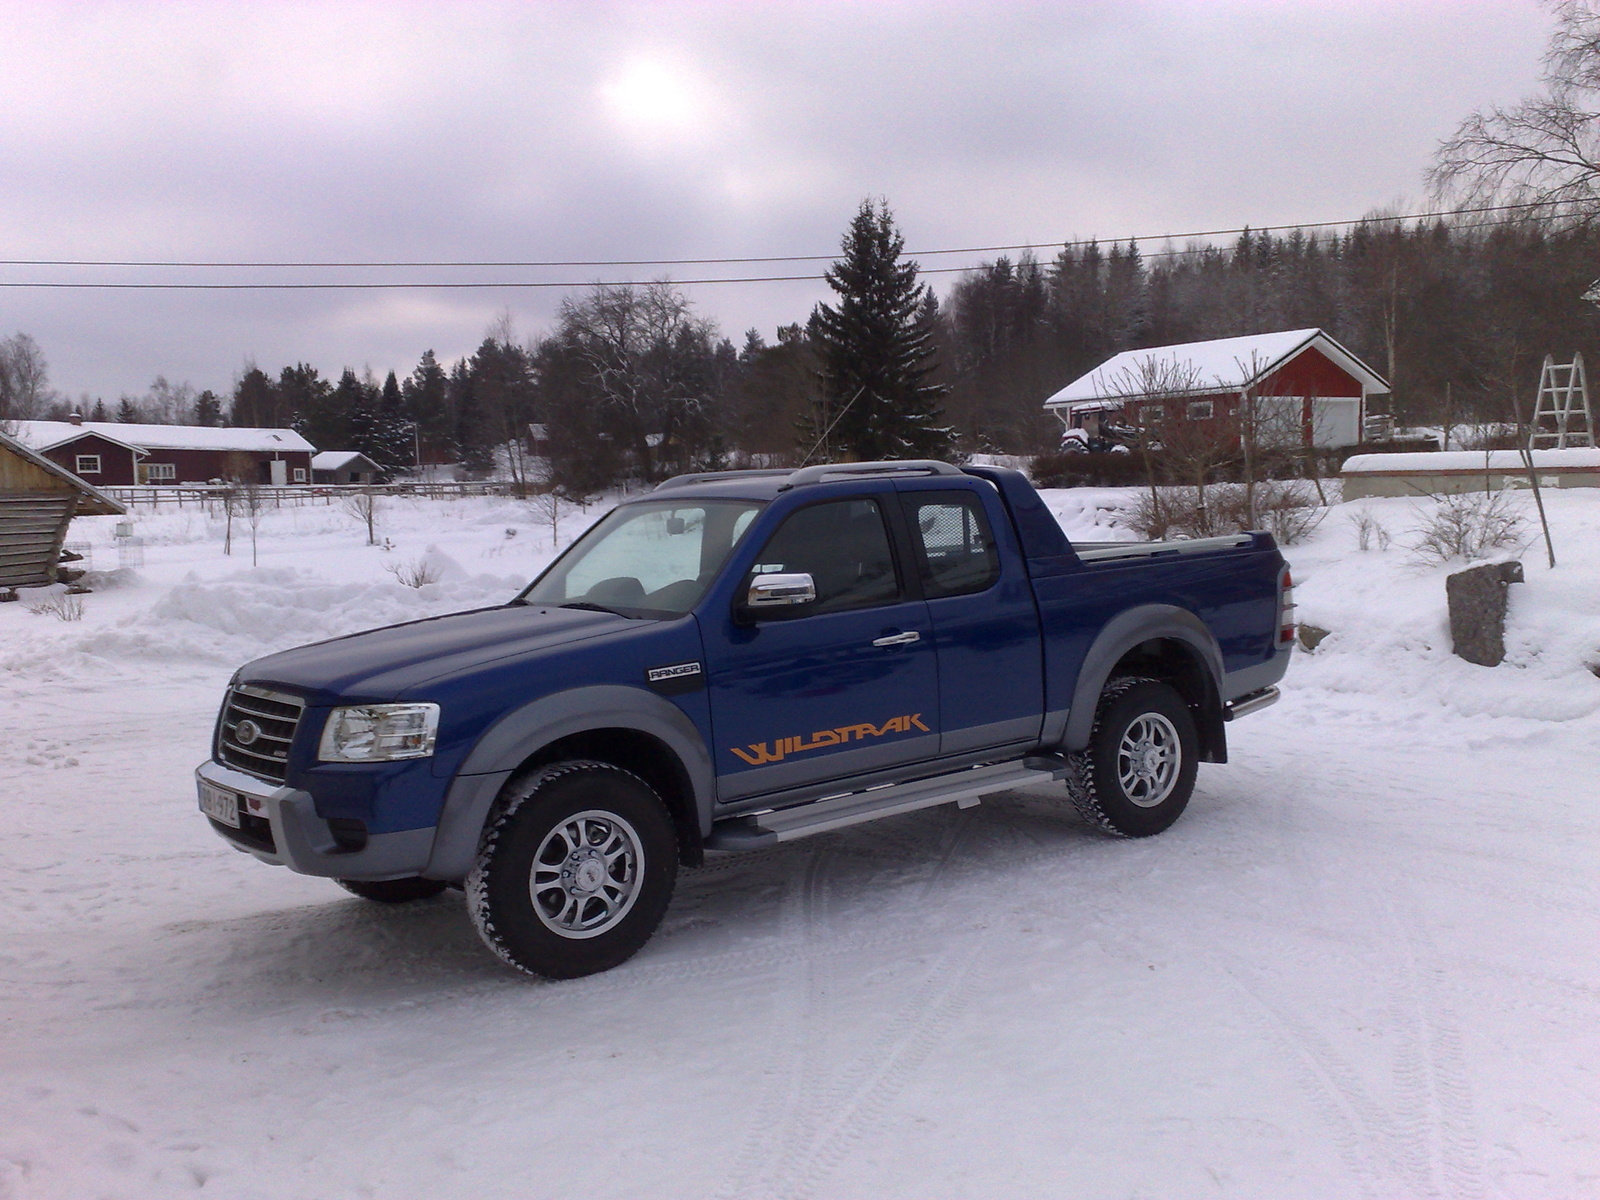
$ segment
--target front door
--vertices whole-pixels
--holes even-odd
[[[751,574],[804,572],[813,576],[818,598],[799,613],[738,626],[730,621],[706,638],[719,795],[723,803],[937,756],[938,748],[938,679],[930,618],[922,600],[909,600],[891,548],[882,505],[876,497],[817,503],[792,513],[760,551]]]
[[[274,486],[283,486],[287,484],[287,463],[283,460],[272,460],[270,464],[270,483]]]

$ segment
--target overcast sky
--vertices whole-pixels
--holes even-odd
[[[1133,4],[744,3],[729,4],[0,4],[0,225],[4,258],[317,262],[662,259],[830,254],[863,196],[886,196],[913,251],[1352,218],[1381,206],[1417,204],[1432,150],[1470,110],[1534,92],[1550,14],[1531,0]],[[498,313],[508,310],[524,338],[547,330],[562,290],[299,292],[78,291],[0,288],[0,337],[25,330],[42,345],[58,390],[108,398],[143,392],[157,374],[225,392],[249,360],[270,371],[302,359],[335,376],[345,366],[406,373],[430,346],[445,360],[470,352]],[[0,280],[312,282],[316,281],[575,280],[815,273],[824,263],[753,267],[180,269],[0,266]],[[730,336],[804,319],[826,285],[801,283],[694,285],[695,303]],[[925,267],[971,264],[986,256],[922,258]]]

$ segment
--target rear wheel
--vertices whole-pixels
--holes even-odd
[[[390,904],[404,903],[430,898],[439,894],[448,886],[445,882],[416,877],[377,881],[342,879],[334,881],[356,896],[372,901]]]
[[[1180,817],[1191,795],[1197,769],[1197,736],[1193,716],[1181,695],[1169,685],[1151,679],[1121,678],[1110,681],[1101,695],[1089,747],[1069,756],[1068,790],[1075,805],[1085,818],[1109,832],[1128,837],[1151,836],[1168,828]]]
[[[554,979],[574,978],[615,967],[638,951],[655,931],[671,899],[677,868],[676,833],[664,803],[642,779],[611,764],[574,760],[542,768],[514,786],[505,807],[490,824],[466,888],[469,910],[482,939],[500,958],[521,970]]]

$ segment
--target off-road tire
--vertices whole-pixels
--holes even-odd
[[[502,960],[521,971],[551,979],[570,979],[606,970],[627,960],[649,940],[665,913],[675,885],[678,860],[676,832],[669,811],[651,787],[634,774],[602,761],[575,760],[546,766],[513,783],[485,831],[474,867],[465,883],[468,910],[483,941]]]
[[[1099,700],[1088,748],[1068,755],[1067,789],[1072,802],[1085,819],[1109,833],[1127,837],[1148,837],[1168,829],[1184,811],[1193,789],[1198,762],[1198,739],[1193,716],[1181,695],[1169,685],[1149,678],[1119,677],[1108,682]],[[1124,753],[1131,745],[1145,743],[1140,733],[1157,734],[1152,750],[1159,765],[1153,780],[1134,775],[1129,787],[1132,759]]]
[[[406,903],[431,898],[441,893],[448,886],[445,882],[417,877],[378,881],[339,879],[334,882],[353,894],[366,900],[389,904]]]

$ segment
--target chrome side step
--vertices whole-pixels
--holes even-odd
[[[789,808],[730,819],[715,825],[704,846],[717,850],[750,850],[883,817],[952,802],[964,808],[976,805],[984,795],[1064,777],[1060,760],[1045,757],[975,767],[938,777],[888,785],[819,800]]]
[[[1261,690],[1239,698],[1228,703],[1225,709],[1225,719],[1230,721],[1248,715],[1275,704],[1281,697],[1280,690],[1275,686],[1270,686]]]

